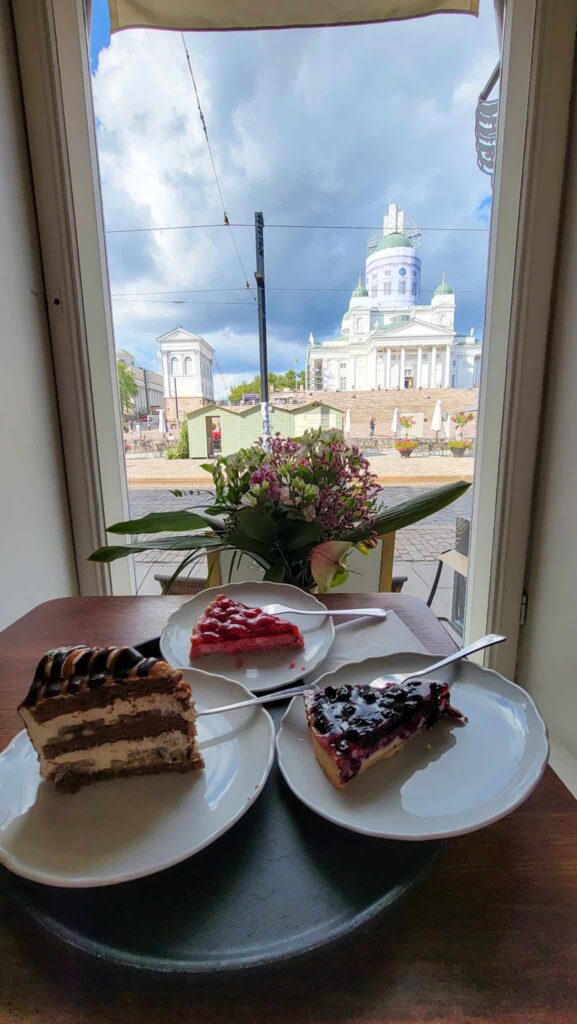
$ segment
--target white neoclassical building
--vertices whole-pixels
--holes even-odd
[[[213,370],[214,349],[202,338],[179,326],[155,339],[160,346],[166,417],[170,420],[181,419],[184,414],[214,401]]]
[[[343,317],[339,337],[319,342],[310,334],[307,358],[307,389],[335,391],[423,388],[465,388],[479,385],[481,344],[473,334],[462,336],[455,331],[455,296],[444,275],[429,304],[424,306],[420,300],[421,262],[417,252],[418,234],[417,228],[406,220],[404,211],[391,203],[383,222],[383,232],[369,240],[364,286],[360,277]]]

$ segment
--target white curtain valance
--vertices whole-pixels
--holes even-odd
[[[356,24],[406,19],[441,13],[478,14],[479,0],[313,0],[272,0],[268,3],[258,0],[109,0],[111,27],[113,32],[132,27],[139,27],[184,30],[214,30],[273,29],[297,27]]]

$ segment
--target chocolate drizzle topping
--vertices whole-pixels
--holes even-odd
[[[124,680],[149,677],[155,666],[164,666],[167,673],[172,672],[167,664],[156,658],[145,658],[133,647],[113,647],[99,648],[76,645],[54,649],[47,652],[38,663],[33,680],[23,706],[34,707],[38,702],[48,698],[76,695],[86,690],[108,685],[121,685]]]

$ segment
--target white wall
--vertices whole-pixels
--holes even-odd
[[[577,109],[574,105],[562,232],[560,241],[554,310],[549,346],[541,436],[537,467],[535,506],[530,545],[530,557],[527,577],[528,619],[522,630],[517,680],[535,697],[548,724],[554,748],[560,746],[577,758],[577,355]],[[562,767],[553,760],[561,775],[570,781]]]
[[[50,598],[76,593],[76,581],[54,393],[54,387],[22,109],[9,0],[0,0],[0,348],[4,386],[0,411],[0,628],[6,625],[36,605]]]

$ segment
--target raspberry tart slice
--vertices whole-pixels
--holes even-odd
[[[201,656],[215,653],[234,654],[257,651],[267,651],[287,647],[302,649],[304,645],[304,639],[297,626],[277,616],[265,613],[261,608],[247,606],[225,595],[220,594],[214,599],[194,627],[191,642],[190,658],[193,660]]]
[[[435,725],[441,717],[450,716],[464,723],[467,719],[451,705],[448,685],[434,681],[418,679],[400,685],[390,684],[379,688],[369,685],[346,685],[336,688],[329,685],[324,689],[306,691],[304,695],[307,720],[314,753],[322,769],[335,787],[342,788],[381,759],[393,756],[416,734]]]

